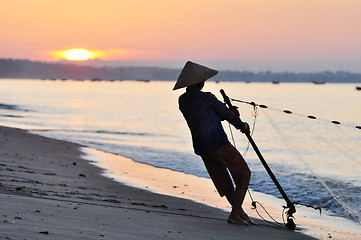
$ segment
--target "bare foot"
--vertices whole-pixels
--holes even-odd
[[[246,222],[242,219],[241,218],[237,219],[228,218],[228,223],[240,225],[248,225],[247,222]]]
[[[230,214],[228,219],[228,223],[242,225],[248,225],[246,221],[245,221],[239,216],[239,212],[237,212],[233,209]]]
[[[243,221],[244,221],[249,225],[257,225],[256,223],[252,221],[249,217],[243,210],[242,208],[239,215],[240,217]]]

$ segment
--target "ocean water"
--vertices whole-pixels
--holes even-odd
[[[253,129],[252,136],[270,167],[291,201],[323,207],[332,215],[343,217],[359,224],[361,217],[361,130],[355,127],[361,125],[361,91],[357,91],[354,84],[328,84],[318,85],[311,83],[257,83],[207,82],[204,91],[211,91],[221,100],[220,89],[224,89],[230,98],[268,106],[255,108],[250,104],[233,101],[234,105],[238,106],[242,119],[250,124]],[[169,81],[160,82],[120,81],[109,82],[89,81],[61,81],[1,79],[0,84],[0,125],[30,129],[36,133],[54,138],[76,142],[102,151],[121,155],[139,162],[207,178],[207,173],[200,158],[193,153],[190,134],[185,121],[178,109],[177,98],[184,90],[171,91],[175,82]],[[233,136],[234,142],[247,161],[252,172],[250,189],[282,198],[244,135],[224,122],[224,127],[231,141]],[[287,115],[284,110],[293,111]],[[307,116],[317,117],[312,119]]]

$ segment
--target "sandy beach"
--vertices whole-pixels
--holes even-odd
[[[260,226],[240,226],[227,223],[227,212],[185,199],[154,193],[122,184],[101,175],[103,170],[81,158],[82,153],[79,145],[31,134],[24,130],[5,127],[0,127],[0,169],[1,173],[0,192],[1,211],[0,234],[0,239],[258,239],[315,239],[301,233],[265,224],[261,220],[254,219]]]

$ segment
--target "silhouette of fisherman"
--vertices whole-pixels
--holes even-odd
[[[237,108],[230,110],[210,92],[201,92],[206,80],[216,75],[217,71],[195,63],[188,61],[185,65],[173,89],[174,90],[186,87],[186,92],[179,97],[179,108],[185,119],[191,132],[194,152],[201,157],[210,176],[218,192],[221,197],[225,196],[232,207],[228,220],[229,223],[244,225],[254,224],[242,208],[242,204],[249,184],[251,173],[245,161],[236,148],[231,145],[222,126],[221,121],[226,120],[236,128],[240,130],[244,133],[249,131],[249,127],[247,123],[240,120]],[[234,186],[228,171],[229,171],[235,184]]]

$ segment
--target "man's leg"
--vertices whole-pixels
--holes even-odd
[[[233,146],[229,146],[229,151],[230,157],[226,159],[225,164],[229,170],[236,185],[236,189],[239,189],[239,193],[232,196],[227,197],[228,200],[233,208],[234,204],[239,204],[238,213],[241,219],[245,221],[248,225],[255,225],[255,224],[244,211],[242,207],[243,202],[247,191],[248,187],[250,181],[251,173],[245,161],[239,152]],[[241,199],[237,199],[238,196]]]
[[[220,196],[226,196],[232,207],[232,210],[229,217],[228,222],[238,224],[247,225],[247,222],[252,225],[252,222],[242,208],[242,204],[247,190],[250,179],[250,171],[246,163],[240,154],[231,144],[224,146],[216,152],[210,155],[202,157],[208,172]],[[229,169],[232,176],[235,181],[237,190],[234,190],[233,183],[229,175],[227,168]]]

